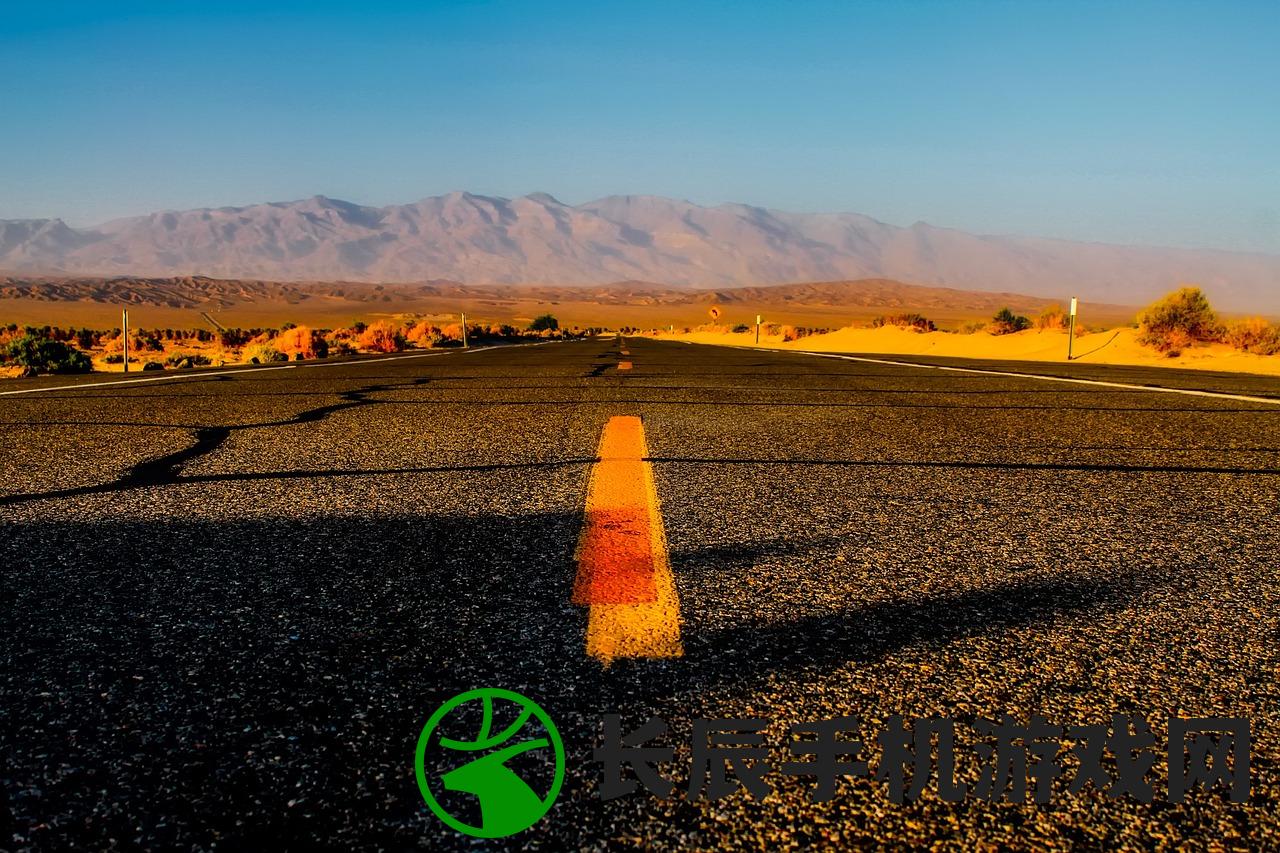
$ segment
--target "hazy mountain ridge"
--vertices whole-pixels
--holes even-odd
[[[1142,303],[1184,281],[1202,284],[1221,308],[1280,312],[1280,255],[1084,243],[1038,238],[975,235],[922,223],[900,228],[854,213],[791,213],[737,204],[709,207],[653,196],[614,196],[571,207],[542,192],[510,200],[455,192],[403,205],[370,207],[318,196],[302,201],[155,213],[77,231],[58,220],[0,220],[0,269],[65,275],[206,276],[221,279],[378,282],[446,279],[474,284],[596,285],[623,280],[659,282],[667,286],[718,288],[797,282],[883,278],[982,291],[1004,291],[1058,298],[1071,294],[1112,303]]]

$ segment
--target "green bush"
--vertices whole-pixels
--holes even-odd
[[[993,335],[1001,335],[1019,332],[1031,328],[1033,322],[1024,315],[1016,315],[1006,306],[996,313],[986,329]]]
[[[88,355],[63,342],[27,334],[10,342],[5,350],[6,360],[18,365],[33,373],[87,373],[92,371],[92,362]]]
[[[535,318],[528,327],[530,331],[537,332],[551,330],[551,331],[558,330],[559,326],[557,318],[548,313]]]
[[[1195,343],[1219,340],[1223,334],[1223,328],[1203,292],[1197,287],[1185,287],[1167,295],[1148,307],[1138,317],[1139,343],[1150,346],[1171,356],[1176,356],[1185,348]]]

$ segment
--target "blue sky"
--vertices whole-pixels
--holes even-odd
[[[320,193],[368,204],[404,202],[456,189],[509,196],[544,190],[571,204],[614,193],[664,194],[705,204],[737,201],[795,210],[849,210],[905,226],[917,220],[981,232],[1280,252],[1280,3],[927,2],[440,3],[6,2],[0,30],[0,218],[60,216],[76,226],[154,210],[293,199]]]

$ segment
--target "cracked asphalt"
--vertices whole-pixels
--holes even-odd
[[[207,376],[0,396],[0,652],[0,849],[776,849],[913,846],[946,849],[1280,849],[1280,405],[633,339],[625,374],[613,338]],[[617,712],[629,731],[655,714],[669,723],[675,760],[660,767],[683,790],[689,781],[695,718],[762,717],[773,765],[786,760],[789,725],[857,715],[872,768],[879,755],[874,733],[893,717],[953,717],[962,727],[1006,713],[1069,725],[1110,722],[1113,712],[1144,718],[1162,740],[1168,717],[1248,717],[1252,725],[1250,800],[1233,804],[1222,787],[1148,804],[1057,781],[1050,804],[942,800],[931,785],[914,803],[894,804],[876,778],[841,779],[830,802],[812,803],[813,780],[769,772],[769,796],[599,798],[601,718]],[[584,655],[586,611],[570,603],[587,482],[603,424],[613,415],[642,416],[679,597],[685,657],[665,661],[621,660],[606,669]],[[555,720],[568,753],[560,799],[534,828],[501,841],[472,840],[445,827],[426,809],[413,777],[413,746],[430,712],[457,692],[492,685],[533,697]],[[1280,398],[1280,382],[1250,377],[1073,365],[1052,368],[1061,375]],[[8,382],[3,390],[85,383],[48,378]],[[1168,766],[1158,754],[1150,777],[1162,793]],[[977,762],[961,757],[961,781],[977,780]],[[1046,372],[1045,365],[996,364],[991,369]]]

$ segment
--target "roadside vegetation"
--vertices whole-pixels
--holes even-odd
[[[1001,335],[1017,333],[1032,328],[1032,322],[1028,317],[1016,314],[1006,306],[996,313],[988,324],[986,330],[993,335]]]
[[[933,321],[917,313],[901,313],[903,314],[886,315],[875,317],[870,323],[871,328],[880,328],[888,326],[896,326],[923,333],[936,331],[937,327]]]
[[[255,364],[322,359],[369,353],[393,353],[407,350],[458,347],[463,343],[463,327],[457,322],[439,323],[428,318],[407,316],[331,329],[318,329],[289,323],[280,328],[178,329],[130,328],[128,348],[130,370],[182,370],[206,365]],[[119,328],[105,330],[11,325],[0,327],[0,375],[35,375],[47,373],[80,373],[123,368],[125,343]],[[594,330],[561,329],[556,318],[548,313],[533,320],[525,330],[508,324],[467,323],[466,340],[472,346],[525,340],[579,337]]]
[[[92,371],[92,362],[87,354],[66,341],[24,332],[21,336],[13,337],[6,342],[0,352],[0,362],[15,366],[21,375],[37,375],[43,373],[65,374],[86,373]]]
[[[1224,327],[1201,290],[1195,287],[1184,287],[1153,303],[1138,316],[1139,342],[1171,356],[1176,356],[1193,344],[1220,341],[1224,334]]]
[[[1047,306],[1041,310],[1034,323],[1036,329],[1044,331],[1049,330],[1068,330],[1070,323],[1069,315],[1062,305],[1057,303]]]
[[[1221,320],[1203,292],[1198,287],[1183,287],[1152,303],[1137,318],[1139,342],[1171,357],[1176,357],[1192,347],[1212,343],[1224,343],[1240,351],[1263,355],[1280,355],[1280,328],[1259,316],[1227,322]]]

